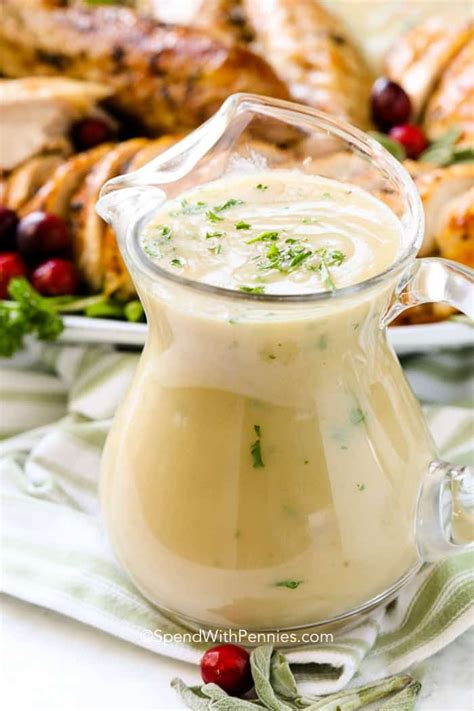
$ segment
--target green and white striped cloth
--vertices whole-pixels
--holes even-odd
[[[190,641],[180,636],[187,632],[151,606],[133,586],[111,556],[101,525],[97,494],[100,454],[115,410],[124,393],[137,362],[137,354],[117,352],[110,348],[35,344],[12,363],[4,362],[0,370],[0,399],[2,403],[0,461],[2,487],[3,591],[22,599],[52,609],[158,653],[195,663],[210,643]],[[399,672],[431,655],[461,634],[473,621],[474,582],[472,553],[462,553],[441,563],[425,567],[413,582],[403,589],[396,602],[351,631],[337,635],[334,642],[289,649],[286,658],[294,664],[301,694],[327,694],[343,688],[355,676],[364,682]],[[414,388],[427,401],[466,401],[473,398],[472,352],[464,351],[414,357],[406,361],[407,374]],[[424,410],[443,456],[455,463],[471,463],[474,417],[468,407],[427,405]],[[173,641],[164,641],[154,631],[174,635]]]

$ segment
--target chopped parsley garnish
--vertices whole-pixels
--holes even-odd
[[[222,250],[222,245],[223,244],[219,243],[218,244],[214,246],[209,248],[209,252],[216,255],[220,254]]]
[[[282,587],[287,588],[293,590],[298,588],[304,581],[302,580],[283,580],[275,583],[274,584],[275,587]]]
[[[263,241],[274,241],[278,239],[279,232],[275,231],[263,231],[253,238],[247,241],[246,240],[246,244],[251,244]]]
[[[322,334],[319,339],[318,342],[318,349],[320,350],[324,350],[327,348],[328,342],[328,338],[326,334]]]
[[[356,488],[360,491],[364,491],[366,487],[364,483],[356,483]]]
[[[326,248],[323,248],[315,251],[320,258],[320,263],[316,268],[320,273],[322,281],[328,290],[332,291],[336,288],[328,268],[332,266],[340,266],[343,262],[346,256],[339,250],[333,250],[329,252]]]
[[[291,269],[297,266],[304,261],[313,254],[311,251],[301,251],[299,252],[293,256],[290,262],[289,267]]]
[[[265,293],[265,287],[263,286],[256,286],[252,287],[252,286],[243,285],[239,287],[240,291],[247,293],[261,294]]]
[[[268,189],[269,186],[261,183],[260,183],[256,185],[256,189],[261,190],[263,191]]]
[[[214,223],[225,220],[224,219],[224,218],[216,214],[216,212],[212,210],[208,210],[206,213],[206,218],[210,221]]]
[[[205,207],[207,206],[205,202],[199,201],[195,205],[189,203],[187,199],[183,198],[180,202],[181,206],[181,211],[177,212],[170,213],[171,215],[188,214],[194,214],[202,212]]]
[[[263,461],[261,449],[261,429],[260,425],[254,425],[254,430],[256,435],[258,439],[252,444],[250,449],[251,455],[253,459],[253,468],[262,468],[265,466]]]
[[[222,204],[214,207],[214,211],[217,212],[221,212],[235,206],[240,205],[244,203],[244,201],[239,199],[235,199],[231,198],[226,201]]]
[[[349,415],[349,419],[352,424],[359,424],[365,421],[365,415],[361,408],[354,408],[350,411]]]
[[[172,231],[170,227],[166,225],[163,225],[162,228],[161,232],[164,239],[168,240],[170,239],[172,235]]]
[[[221,238],[226,234],[223,232],[216,231],[212,232],[208,232],[210,231],[206,232],[206,239],[219,238]]]
[[[318,270],[320,273],[322,281],[326,288],[331,291],[335,290],[335,284],[329,272],[327,265],[325,261],[321,261],[318,267]]]
[[[184,265],[183,261],[179,258],[173,258],[170,263],[171,263],[171,265],[178,268],[182,268]]]
[[[242,220],[234,224],[235,229],[240,230],[247,230],[251,229],[251,225],[248,223]]]

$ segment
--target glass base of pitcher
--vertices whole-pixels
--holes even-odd
[[[362,605],[339,615],[317,622],[294,626],[246,629],[241,627],[209,624],[158,606],[160,610],[166,617],[191,631],[203,635],[200,641],[212,644],[227,643],[241,644],[247,647],[253,647],[267,643],[272,643],[279,648],[297,646],[304,644],[320,643],[327,643],[332,641],[331,634],[346,632],[362,623],[375,611],[386,606],[396,598],[402,588],[415,577],[422,567],[420,563],[401,578],[391,587]]]

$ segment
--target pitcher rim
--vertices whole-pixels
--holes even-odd
[[[324,129],[337,136],[356,148],[364,148],[377,162],[377,169],[386,168],[391,176],[395,178],[403,188],[404,214],[408,212],[409,224],[399,221],[406,240],[406,247],[396,260],[384,271],[360,282],[334,290],[299,294],[269,294],[243,292],[231,288],[209,284],[173,273],[161,267],[150,260],[137,243],[137,238],[143,227],[145,221],[149,221],[150,213],[142,214],[139,219],[128,226],[125,242],[128,248],[133,245],[133,261],[139,264],[139,268],[150,276],[168,280],[173,283],[205,294],[261,304],[289,303],[298,304],[319,303],[327,300],[347,297],[370,288],[386,280],[390,275],[400,271],[413,261],[422,242],[424,227],[424,212],[420,196],[413,180],[401,162],[389,153],[376,139],[347,123],[330,115],[307,106],[284,100],[250,94],[233,94],[226,99],[219,110],[208,121],[218,116],[222,117],[231,113],[248,110],[278,119],[278,111],[285,110],[310,120],[318,130]],[[167,150],[159,158],[165,158]],[[206,124],[202,124],[196,131],[200,129]]]

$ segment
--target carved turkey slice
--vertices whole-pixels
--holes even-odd
[[[67,220],[70,214],[72,196],[92,166],[110,150],[110,144],[103,144],[86,152],[77,154],[58,167],[50,179],[28,203],[24,204],[20,211],[21,215],[37,210],[53,213]]]
[[[36,156],[31,158],[10,173],[6,182],[6,189],[3,203],[11,209],[18,211],[29,201],[31,200],[38,191],[52,176],[58,167],[64,163],[65,159],[61,154],[54,153]]]
[[[474,186],[474,163],[461,163],[446,167],[433,169],[414,176],[415,181],[423,203],[425,214],[425,236],[420,252],[420,256],[425,256],[435,252],[443,240],[442,235],[455,228],[447,226],[451,219],[450,209],[454,209],[455,203],[450,202],[464,195],[468,190]]]
[[[424,118],[424,126],[426,134],[431,141],[435,140],[447,132],[449,128],[455,126],[463,132],[456,144],[460,146],[472,147],[474,143],[474,36],[471,36],[470,41],[463,47],[452,61],[444,73],[436,90],[428,102]]]
[[[454,20],[452,24],[446,23],[446,17],[435,16],[415,26],[399,38],[387,55],[385,62],[385,73],[392,80],[402,86],[411,99],[413,111],[413,119],[418,119],[422,112],[441,75],[451,60],[468,41],[470,36],[470,27],[465,23],[459,23]]]
[[[85,178],[84,182],[72,199],[73,208],[71,221],[75,261],[80,274],[90,289],[95,292],[100,291],[103,285],[104,271],[102,257],[103,240],[107,224],[100,218],[95,209],[101,188],[110,179],[126,171],[130,162],[136,154],[140,150],[147,144],[147,139],[137,138],[123,142],[108,150],[101,160],[97,162]]]

